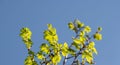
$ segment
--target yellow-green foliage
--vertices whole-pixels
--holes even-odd
[[[64,56],[63,65],[65,65],[67,59],[68,60],[72,58],[74,58],[74,59],[71,63],[72,65],[76,64],[77,65],[85,65],[83,64],[87,63],[91,65],[94,64],[94,57],[93,53],[98,54],[97,49],[95,47],[95,42],[91,39],[94,38],[96,40],[102,40],[102,34],[99,33],[103,30],[102,29],[101,27],[98,27],[98,29],[93,35],[89,35],[90,31],[91,33],[91,28],[90,26],[86,26],[83,22],[81,22],[77,19],[73,22],[68,23],[68,25],[69,29],[74,31],[76,35],[75,37],[72,37],[72,41],[73,40],[69,46],[67,42],[62,43],[64,44],[58,42],[58,36],[56,30],[52,25],[53,24],[48,24],[48,29],[47,29],[43,32],[44,36],[43,34],[44,41],[45,40],[49,43],[42,43],[40,46],[40,48],[38,52],[36,53],[31,50],[32,44],[33,44],[31,38],[32,33],[29,28],[25,27],[20,30],[20,35],[28,50],[28,55],[24,62],[24,65],[39,65],[37,64],[44,65],[58,65],[58,64]],[[36,58],[41,62],[37,63],[35,58]],[[81,60],[78,59],[79,55],[81,58]]]
[[[25,27],[26,28],[22,28],[20,31],[20,35],[27,48],[30,49],[33,43],[32,44],[31,37],[32,33],[29,28]]]

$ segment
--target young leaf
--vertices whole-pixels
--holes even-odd
[[[31,56],[27,56],[27,57],[24,62],[24,65],[38,65],[36,61],[33,60],[35,59]]]
[[[102,27],[98,27],[98,31],[102,31]]]
[[[84,31],[87,33],[91,32],[91,30],[90,26],[85,26]]]
[[[77,44],[81,44],[81,43],[80,39],[73,39],[73,42]]]
[[[45,58],[42,53],[37,53],[37,57],[39,60],[43,60]]]
[[[50,53],[49,48],[49,46],[47,44],[43,43],[40,47],[40,49],[41,51],[47,53],[45,54],[49,54]]]
[[[21,36],[23,40],[28,41],[26,40],[31,39],[32,32],[31,32],[29,28],[25,27],[26,28],[22,28],[20,31],[20,36]]]
[[[95,35],[94,33],[94,39],[97,40],[102,40],[102,35],[100,33],[96,33]]]
[[[57,63],[59,63],[61,59],[61,58],[60,54],[56,54],[58,55],[54,55],[54,57],[52,59],[52,63],[57,65]]]
[[[80,28],[84,26],[84,23],[80,22],[77,18],[75,21],[77,25],[78,28]]]
[[[69,29],[73,30],[74,28],[74,24],[72,22],[68,23],[68,25]]]
[[[73,55],[74,56],[76,51],[74,49],[70,48],[68,50],[69,54]]]
[[[68,44],[65,42],[62,48],[62,54],[63,56],[67,56],[68,54]]]

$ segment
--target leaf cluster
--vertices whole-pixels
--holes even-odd
[[[43,43],[41,44],[38,52],[36,53],[31,50],[31,48],[33,44],[31,38],[32,33],[29,28],[25,27],[20,30],[20,35],[28,50],[28,55],[24,62],[24,65],[39,65],[37,64],[44,65],[58,65],[58,64],[64,56],[63,65],[65,65],[68,60],[72,58],[74,59],[71,64],[72,65],[85,65],[85,63],[87,63],[91,65],[95,63],[94,60],[94,54],[98,54],[97,49],[95,47],[95,42],[91,40],[93,39],[98,40],[102,40],[102,34],[99,33],[103,30],[102,29],[101,27],[98,27],[98,29],[93,35],[89,35],[89,34],[91,31],[91,30],[90,26],[87,26],[83,23],[77,19],[76,18],[73,22],[69,22],[68,25],[69,29],[75,32],[76,36],[71,38],[73,39],[71,40],[74,40],[70,43],[70,45],[69,47],[67,42],[61,43],[58,42],[59,39],[55,28],[51,25],[53,24],[48,24],[48,29],[44,30],[43,35],[44,33],[43,37],[45,41],[46,39],[47,43]],[[39,61],[39,63],[36,62],[36,59],[40,60]],[[81,59],[79,58],[80,56],[81,58]]]

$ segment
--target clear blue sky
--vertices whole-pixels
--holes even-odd
[[[67,24],[68,22],[72,21],[76,18],[80,20],[86,24],[86,25],[90,25],[94,33],[98,26],[102,26],[103,28],[102,35],[103,33],[103,40],[101,41],[96,41],[96,49],[97,47],[99,53],[95,58],[97,64],[95,65],[120,65],[120,0],[0,0],[0,65],[23,65],[24,60],[27,55],[27,51],[24,44],[19,36],[19,30],[23,27],[29,27],[33,33],[32,39],[34,43],[33,47],[32,49],[37,52],[41,43],[44,42],[43,37],[43,30],[47,29],[47,28],[46,24],[49,23],[53,24],[53,26],[57,28],[57,32],[59,36],[59,42],[62,43],[66,41],[67,43],[71,42],[71,37],[74,36],[74,33],[68,29]]]

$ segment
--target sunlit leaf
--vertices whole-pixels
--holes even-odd
[[[67,56],[68,54],[68,44],[65,42],[62,48],[62,54],[63,56]]]
[[[26,28],[22,28],[20,31],[20,36],[21,36],[23,40],[28,41],[26,40],[31,39],[32,32],[31,32],[29,28],[25,27]]]
[[[86,50],[82,53],[82,57],[83,61],[85,58],[87,62],[90,63],[92,62],[93,58],[92,53],[87,50]]]
[[[96,54],[98,54],[97,50],[95,49],[97,48],[92,48],[92,51]]]
[[[80,31],[80,36],[83,37],[84,37],[85,33],[84,31]]]
[[[52,59],[52,63],[55,64],[59,63],[61,59],[61,58],[60,54],[55,55]]]
[[[37,53],[37,58],[40,60],[44,59],[44,57],[42,53]]]
[[[94,48],[95,43],[93,41],[89,43],[88,48],[90,49]]]
[[[74,45],[76,49],[79,50],[80,50],[80,49],[82,45],[81,46],[76,43],[72,43],[73,47]]]
[[[34,61],[34,58],[30,56],[27,56],[27,57],[24,62],[24,65],[38,65],[36,61]]]
[[[41,51],[46,53],[49,54],[50,53],[49,48],[49,46],[47,44],[43,43],[40,47],[40,49]]]
[[[48,30],[45,30],[44,33],[44,39],[48,41],[50,44],[54,45],[58,40],[58,35],[56,33],[56,29],[51,26],[53,25],[49,24],[48,25]]]
[[[80,20],[76,19],[75,22],[77,23],[77,27],[80,28],[84,26],[84,23],[80,22]]]
[[[68,25],[69,29],[73,30],[74,28],[74,24],[72,22],[68,23]]]
[[[102,40],[102,34],[98,33],[97,33],[95,34],[94,35],[94,39],[98,40]]]
[[[73,55],[74,56],[76,51],[74,49],[70,48],[68,50],[69,54]]]
[[[91,32],[91,30],[90,26],[85,26],[84,31],[87,33]]]
[[[77,44],[81,44],[81,43],[80,39],[73,39],[73,42]]]

